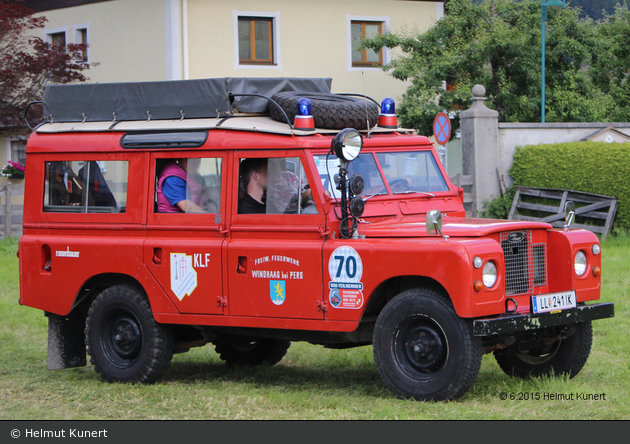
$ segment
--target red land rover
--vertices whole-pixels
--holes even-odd
[[[523,377],[546,375],[577,375],[588,358],[592,341],[592,320],[613,316],[613,304],[588,304],[600,298],[601,253],[598,238],[590,231],[553,228],[547,223],[465,218],[463,190],[451,184],[428,138],[397,127],[393,101],[385,99],[381,110],[365,97],[330,94],[330,79],[224,79],[174,82],[57,86],[47,88],[43,101],[47,121],[37,127],[28,140],[23,233],[20,243],[20,304],[43,310],[49,319],[48,368],[59,369],[86,365],[86,348],[95,369],[105,381],[155,382],[165,374],[173,355],[211,342],[227,364],[255,365],[279,363],[292,341],[306,341],[333,349],[372,345],[376,366],[385,384],[396,396],[421,400],[448,400],[463,396],[476,380],[483,354],[493,352],[504,372]]]

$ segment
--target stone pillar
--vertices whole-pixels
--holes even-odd
[[[472,90],[473,96],[472,100],[473,104],[469,109],[460,113],[462,149],[462,166],[463,174],[473,176],[473,194],[474,200],[471,213],[475,217],[479,216],[483,208],[485,202],[489,202],[500,195],[500,185],[498,177],[499,158],[498,147],[498,112],[487,108],[484,103],[486,89],[481,85],[475,85]]]

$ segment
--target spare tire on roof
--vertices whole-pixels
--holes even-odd
[[[272,96],[272,98],[284,111],[292,124],[297,113],[298,101],[303,98],[310,99],[312,106],[312,112],[315,122],[315,127],[327,129],[335,129],[354,128],[358,130],[367,129],[368,118],[370,127],[376,125],[379,114],[379,107],[374,103],[366,99],[326,93],[316,93],[289,91],[285,91]],[[282,122],[286,122],[286,118],[276,105],[270,102],[269,107],[270,115],[273,119]]]

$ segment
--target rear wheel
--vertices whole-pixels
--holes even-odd
[[[398,397],[425,401],[432,400],[445,401],[461,397],[470,389],[478,374],[482,357],[482,347],[480,339],[473,336],[470,322],[457,316],[449,300],[434,291],[423,289],[413,289],[401,293],[389,302],[378,317],[373,335],[373,346],[376,365],[380,375],[387,387]]]
[[[588,321],[583,323],[575,325],[575,333],[567,338],[548,345],[544,345],[527,351],[512,352],[503,350],[494,352],[497,363],[506,374],[526,379],[527,378],[545,376],[560,376],[567,375],[571,378],[575,377],[581,370],[589,357],[592,343],[592,323]]]
[[[169,327],[156,322],[152,314],[148,300],[141,289],[128,285],[116,285],[105,290],[98,295],[90,307],[86,321],[86,343],[92,364],[103,380],[110,382],[118,381],[123,382],[152,383],[164,375],[170,363],[173,353],[173,336]]]
[[[263,338],[253,338],[245,336],[224,334],[214,341],[215,348],[221,359],[230,365],[255,366],[265,364],[274,365],[281,361],[286,354],[290,345],[290,341],[277,339]]]

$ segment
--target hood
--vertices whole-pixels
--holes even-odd
[[[453,237],[480,237],[500,232],[527,229],[543,229],[547,230],[553,228],[550,224],[542,222],[472,218],[449,217],[445,216],[443,220],[442,230],[445,235]],[[377,222],[360,224],[358,230],[359,235],[364,235],[369,238],[384,237],[436,237],[428,235],[424,216],[418,217],[398,217]]]

